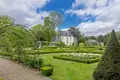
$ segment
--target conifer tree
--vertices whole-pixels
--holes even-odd
[[[113,30],[106,46],[106,48],[101,58],[101,60],[100,60],[98,65],[93,74],[93,79],[96,80],[120,80],[120,47],[116,34],[114,30]]]

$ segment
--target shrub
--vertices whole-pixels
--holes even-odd
[[[32,68],[40,69],[42,66],[43,60],[40,58],[37,59],[32,57],[25,57],[24,60],[24,64]]]
[[[120,78],[120,46],[116,35],[114,30],[113,30],[110,37],[108,42],[106,46],[106,48],[103,55],[102,56],[101,60],[100,60],[98,65],[93,74],[93,76],[94,80],[119,80]]]
[[[17,55],[13,55],[15,56],[12,56],[12,60],[14,61],[18,61],[18,59],[19,59]]]
[[[8,58],[11,59],[12,57],[12,55],[6,52],[2,52],[1,54],[0,52],[0,55],[4,57],[4,58]]]
[[[103,50],[103,48],[98,48],[98,50]]]
[[[60,48],[64,47],[65,46],[64,42],[60,41],[61,42],[56,42],[56,46]]]
[[[86,47],[85,43],[80,43],[78,44],[80,48],[82,47],[86,48]]]
[[[51,76],[53,72],[53,67],[49,67],[48,66],[41,68],[41,74],[47,76]]]

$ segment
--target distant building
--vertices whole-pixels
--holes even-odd
[[[99,42],[95,40],[89,39],[90,40],[86,41],[87,46],[98,46],[99,44]]]
[[[75,44],[77,44],[77,39],[68,31],[59,31],[58,35],[55,37],[53,41],[55,42],[60,41],[64,42],[65,44],[65,45],[69,46],[73,44],[77,45]]]

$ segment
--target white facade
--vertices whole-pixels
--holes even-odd
[[[69,46],[73,44],[73,43],[76,44],[77,44],[77,42],[76,38],[75,38],[72,36],[60,36],[61,40],[61,41],[65,43],[65,45]]]
[[[59,34],[61,34],[53,38],[53,42],[55,42],[62,41],[65,45],[69,46],[73,44],[76,45],[77,43],[77,39],[68,31],[60,31]]]

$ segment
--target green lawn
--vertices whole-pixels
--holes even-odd
[[[53,53],[55,54],[42,54],[40,55],[44,60],[45,63],[49,63],[55,66],[53,67],[55,68],[52,76],[50,77],[54,80],[92,80],[92,75],[93,71],[95,68],[97,64],[98,63],[89,64],[79,63],[77,62],[67,61],[55,59],[53,59],[53,55],[59,55],[61,54],[57,54]]]

